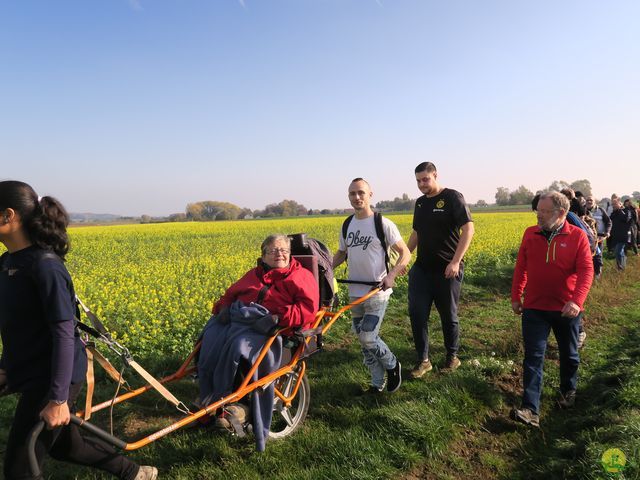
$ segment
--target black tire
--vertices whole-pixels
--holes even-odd
[[[307,415],[310,403],[310,388],[307,376],[302,377],[301,383],[296,396],[292,401],[290,407],[285,407],[281,399],[276,395],[274,399],[274,403],[273,416],[269,436],[272,439],[279,439],[284,438],[299,429]],[[295,387],[298,380],[298,372],[292,372],[279,379],[276,383],[276,388],[282,392],[284,396],[289,396]]]

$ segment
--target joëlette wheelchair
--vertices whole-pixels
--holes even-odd
[[[317,252],[310,252],[304,233],[292,236],[292,255],[319,280],[322,305],[316,314],[312,326],[305,330],[283,329],[268,337],[257,358],[245,374],[237,389],[228,395],[194,411],[190,410],[185,403],[176,398],[165,386],[175,381],[191,377],[196,373],[196,359],[202,342],[197,343],[182,365],[171,375],[156,379],[135,361],[128,350],[112,338],[97,317],[78,298],[78,304],[93,326],[78,321],[78,327],[96,340],[87,345],[88,357],[97,361],[117,384],[119,389],[123,388],[128,391],[109,400],[92,405],[93,381],[88,381],[85,409],[71,416],[71,422],[92,435],[123,451],[137,450],[177,430],[194,425],[214,415],[226,406],[243,400],[256,391],[274,382],[273,417],[269,433],[269,439],[281,439],[295,432],[305,420],[311,402],[311,391],[306,371],[307,367],[305,359],[323,349],[323,336],[342,315],[353,307],[365,301],[380,291],[380,285],[374,282],[351,282],[347,280],[337,280],[341,283],[362,283],[372,287],[370,292],[353,302],[338,308],[332,285],[329,292],[323,291],[323,283],[320,277],[324,268],[319,264]],[[137,440],[131,441],[122,440],[88,421],[93,414],[143,394],[154,389],[181,412],[181,418],[162,428]],[[118,371],[96,348],[96,344],[104,345],[123,360],[124,364],[137,372],[145,381],[147,385],[131,389],[122,377],[122,371]],[[284,337],[282,361],[278,369],[254,380],[254,375],[278,336]],[[30,466],[35,478],[40,476],[40,469],[35,453],[36,439],[46,425],[41,420],[31,431],[28,445]],[[304,252],[306,248],[306,254],[296,254],[296,250]],[[324,257],[331,254],[326,250]],[[251,428],[248,421],[245,427]],[[90,371],[93,365],[90,361]]]

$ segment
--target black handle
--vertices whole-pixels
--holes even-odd
[[[126,448],[127,444],[126,442],[112,435],[98,427],[90,423],[75,415],[71,415],[70,422],[75,424],[79,427],[89,432],[93,435],[106,442],[122,450]]]
[[[37,479],[42,478],[39,464],[36,456],[35,449],[36,440],[44,428],[46,423],[40,419],[32,429],[29,434],[27,446],[29,466],[33,477]]]
[[[357,284],[375,287],[381,286],[381,282],[377,281],[360,281],[354,280],[340,279],[336,279],[338,283],[351,284]]]
[[[96,437],[122,450],[126,449],[127,443],[110,434],[96,426],[88,422],[77,416],[72,414],[70,418],[70,422],[87,431]],[[42,474],[35,451],[35,445],[38,437],[41,433],[45,426],[45,422],[41,419],[32,429],[29,435],[27,446],[29,463],[31,472],[34,478],[38,479],[42,478]]]

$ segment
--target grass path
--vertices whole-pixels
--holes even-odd
[[[558,381],[557,350],[552,349],[547,353],[540,430],[515,423],[508,419],[510,408],[518,405],[521,392],[520,367],[517,375],[499,375],[491,379],[494,388],[500,391],[502,400],[498,407],[489,411],[481,421],[450,445],[450,453],[416,467],[402,478],[409,479],[469,479],[473,478],[522,479],[538,478],[545,479],[565,478],[588,479],[615,478],[640,479],[640,308],[640,262],[633,258],[623,276],[613,271],[611,263],[601,282],[593,287],[588,301],[586,327],[588,338],[582,354],[576,409],[565,411],[554,408]],[[623,474],[606,473],[601,464],[601,456],[608,448],[618,448],[625,453],[627,461]],[[473,306],[468,313],[475,315]]]

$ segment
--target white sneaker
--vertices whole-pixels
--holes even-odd
[[[150,466],[141,466],[134,480],[156,480],[158,476],[158,471],[156,467]]]
[[[586,333],[584,330],[580,332],[579,331],[577,348],[580,349],[584,346],[584,344],[586,337]]]

